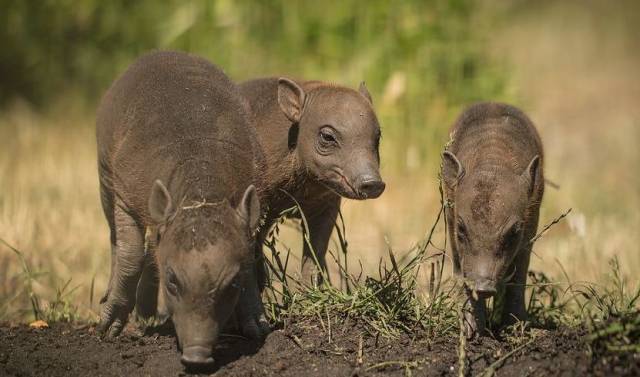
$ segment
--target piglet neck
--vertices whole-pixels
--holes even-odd
[[[304,188],[304,183],[308,178],[309,173],[305,166],[301,162],[295,150],[294,150],[282,157],[278,158],[271,156],[266,156],[267,162],[263,182],[263,188],[259,191],[269,198],[278,198],[284,195],[283,191],[295,196],[300,190]]]

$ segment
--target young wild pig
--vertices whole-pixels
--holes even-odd
[[[252,182],[258,182],[257,167],[260,157],[255,147],[251,114],[237,88],[220,70],[201,58],[177,52],[156,52],[141,57],[114,83],[101,102],[97,119],[97,137],[101,200],[111,231],[112,264],[109,285],[104,297],[99,330],[115,336],[120,332],[134,306],[155,305],[155,292],[140,296],[136,303],[136,290],[144,267],[154,257],[164,301],[175,325],[184,365],[199,366],[213,363],[212,350],[220,330],[235,310],[246,332],[255,335],[265,327],[255,274],[253,234],[257,227],[260,215],[258,196]],[[148,227],[155,229],[157,247],[153,255],[145,255],[144,238]],[[153,313],[156,308],[143,308],[142,312]]]
[[[443,154],[442,176],[445,184],[446,197],[452,206],[446,212],[446,220],[449,231],[455,272],[463,277],[473,312],[467,315],[467,323],[471,335],[483,333],[486,320],[485,311],[485,299],[494,295],[499,286],[504,286],[503,309],[499,316],[504,324],[525,319],[526,315],[524,297],[526,280],[533,238],[537,230],[540,203],[543,195],[544,183],[542,167],[543,157],[542,145],[535,127],[525,114],[512,106],[496,103],[481,103],[472,106],[463,112],[452,128],[452,143]]]
[[[241,83],[241,93],[249,100],[251,108],[256,118],[256,128],[259,142],[265,154],[266,165],[264,196],[260,199],[267,209],[266,222],[258,234],[257,253],[262,256],[261,246],[270,228],[284,210],[295,205],[288,193],[298,202],[308,223],[310,242],[321,268],[325,269],[325,253],[339,209],[341,197],[364,200],[380,196],[386,187],[379,174],[379,155],[378,148],[381,134],[377,118],[373,109],[371,97],[363,83],[358,91],[317,81],[295,81],[285,78],[264,78]],[[302,269],[303,278],[308,281],[315,271],[311,250],[305,241],[303,250]]]

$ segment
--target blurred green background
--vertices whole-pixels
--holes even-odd
[[[0,100],[4,104],[19,96],[40,108],[45,108],[66,95],[74,95],[91,107],[110,84],[137,56],[150,49],[177,49],[202,55],[218,65],[234,79],[239,80],[268,75],[287,75],[303,78],[327,80],[355,86],[362,80],[366,81],[383,116],[386,133],[400,134],[415,144],[441,138],[446,127],[431,127],[429,122],[442,122],[451,118],[449,111],[461,104],[487,98],[505,99],[506,69],[496,61],[490,63],[486,52],[487,26],[501,16],[481,9],[478,2],[470,0],[443,0],[390,2],[381,0],[308,2],[279,0],[269,1],[198,0],[186,1],[11,1],[3,1],[0,25]],[[426,158],[421,148],[416,148],[411,159]]]

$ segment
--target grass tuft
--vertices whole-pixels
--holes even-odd
[[[412,334],[419,331],[435,334],[448,334],[455,331],[457,318],[454,285],[445,290],[440,288],[444,285],[442,270],[444,254],[440,252],[428,256],[427,249],[431,244],[435,229],[441,221],[442,208],[426,239],[404,255],[410,256],[399,261],[392,249],[388,247],[388,261],[379,260],[377,275],[362,277],[362,273],[355,275],[349,271],[347,263],[348,245],[344,223],[340,214],[336,226],[339,237],[338,245],[340,249],[337,253],[328,251],[338,266],[340,287],[333,286],[324,271],[322,285],[309,284],[288,273],[290,250],[279,250],[278,236],[280,223],[273,228],[265,244],[271,255],[266,260],[272,276],[265,292],[267,311],[275,323],[283,323],[292,318],[320,318],[335,317],[345,320],[351,320],[365,325],[365,329],[373,336],[398,337],[401,333]],[[418,283],[420,266],[429,259],[438,259],[431,262],[429,295],[425,298],[419,295]],[[310,248],[306,219],[300,207],[296,206],[289,213],[297,213],[301,218],[303,238]]]

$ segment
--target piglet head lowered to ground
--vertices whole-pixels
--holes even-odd
[[[446,185],[453,188],[455,200],[453,212],[454,216],[451,224],[453,235],[452,240],[455,244],[459,257],[461,271],[467,286],[481,298],[491,297],[496,293],[497,285],[508,280],[515,271],[509,271],[513,261],[525,243],[529,242],[525,235],[529,221],[531,199],[538,175],[540,156],[535,156],[521,173],[513,173],[509,170],[502,171],[498,169],[477,171],[467,170],[453,153],[446,151],[443,155],[443,178]]]
[[[161,182],[156,180],[149,201],[150,213],[158,228],[157,262],[161,290],[174,324],[182,354],[181,362],[189,367],[201,367],[213,364],[212,351],[217,341],[218,334],[232,314],[241,292],[242,282],[253,260],[253,249],[252,234],[258,224],[260,213],[258,198],[253,186],[248,187],[238,205],[232,206],[227,200],[211,203],[204,201],[191,203],[175,201]]]

